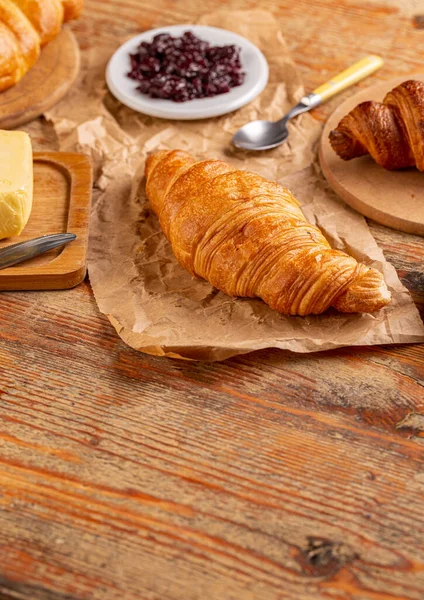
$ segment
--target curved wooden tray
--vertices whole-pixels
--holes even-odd
[[[44,47],[37,62],[19,83],[4,92],[0,93],[0,129],[11,129],[35,119],[62,99],[74,82],[78,74],[80,62],[80,55],[78,45],[72,31],[65,26],[57,38]]]
[[[388,81],[381,82],[364,90],[349,98],[334,111],[325,125],[320,144],[319,156],[322,170],[329,184],[344,201],[363,215],[383,225],[412,234],[424,235],[424,174],[414,168],[395,171],[389,171],[379,166],[368,156],[346,161],[339,158],[332,149],[328,140],[329,132],[337,126],[341,118],[361,102],[368,100],[381,101],[387,92],[408,79],[424,80],[424,74],[409,76],[405,75]]]

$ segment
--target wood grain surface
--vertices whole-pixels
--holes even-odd
[[[23,242],[44,235],[55,233],[76,233],[76,240],[64,247],[53,250],[20,264],[0,271],[0,290],[55,290],[72,288],[84,280],[86,273],[90,205],[92,193],[92,171],[90,161],[85,155],[74,153],[36,152],[34,156],[34,191],[33,206],[29,220],[21,235],[0,241],[0,249],[14,243]]]
[[[1,599],[46,600],[421,600],[424,596],[424,347],[419,345],[347,349],[309,355],[296,355],[280,351],[262,351],[216,364],[189,364],[146,356],[127,348],[97,309],[88,280],[73,290],[58,292],[5,292],[0,295],[0,593]],[[418,2],[355,0],[252,0],[222,1],[218,4],[238,8],[262,7],[276,14],[309,91],[366,53],[383,55],[386,66],[360,86],[412,72],[424,72],[424,31],[416,26],[415,14],[424,14]],[[176,0],[87,0],[83,18],[72,26],[82,49],[83,64],[91,49],[165,23],[190,23],[209,7],[204,3]],[[424,239],[370,223],[371,230],[424,314]],[[55,140],[46,122],[40,121],[30,126],[34,141],[40,149],[55,149]],[[353,90],[349,90],[314,113],[322,122]]]
[[[71,30],[66,25],[56,39],[42,49],[39,59],[20,82],[0,95],[0,129],[11,129],[16,128],[38,117],[64,97],[76,79],[80,64],[80,55],[78,45]]]

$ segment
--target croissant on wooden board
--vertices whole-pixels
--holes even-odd
[[[390,302],[391,296],[381,274],[376,270],[359,263],[342,251],[332,249],[321,231],[307,221],[297,201],[287,189],[258,175],[238,170],[219,160],[197,161],[185,151],[158,151],[146,160],[146,194],[179,263],[192,274],[205,279],[229,296],[260,297],[272,308],[284,314],[293,315],[321,314],[331,306],[342,312],[370,312],[378,310]]]
[[[408,80],[395,88],[387,94],[382,103],[371,101],[361,103],[342,119],[336,129],[330,132],[329,137],[330,143],[335,152],[344,160],[348,160],[368,154],[374,159],[376,163],[387,169],[392,170],[408,167],[416,166],[418,170],[424,171],[424,81]]]
[[[40,49],[58,35],[64,22],[78,17],[82,10],[84,0],[0,0],[0,91],[4,91],[19,82],[29,69],[34,65],[40,53]]]

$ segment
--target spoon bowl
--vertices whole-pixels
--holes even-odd
[[[238,130],[233,139],[233,143],[236,147],[248,150],[264,150],[273,148],[284,142],[288,136],[288,130],[286,125],[280,122],[275,122],[264,120],[258,120],[248,123]]]
[[[295,106],[281,119],[275,122],[264,120],[260,120],[249,122],[237,131],[232,140],[235,146],[247,150],[264,150],[274,148],[280,145],[288,138],[289,134],[287,126],[287,122],[291,119],[302,113],[306,112],[317,106],[321,103],[321,97],[314,93],[302,98],[300,102]]]

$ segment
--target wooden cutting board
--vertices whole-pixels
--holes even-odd
[[[39,59],[20,82],[11,88],[0,94],[0,129],[10,129],[15,128],[36,118],[61,100],[75,81],[78,74],[80,62],[80,55],[78,45],[72,31],[65,26],[57,37],[42,49]]]
[[[424,80],[424,74],[404,76],[380,83],[364,90],[349,98],[334,111],[326,123],[321,140],[319,153],[322,170],[329,184],[344,201],[363,215],[383,225],[409,233],[424,235],[424,174],[414,168],[395,171],[388,171],[379,166],[368,156],[345,161],[339,158],[332,149],[328,140],[329,132],[337,126],[341,118],[361,102],[368,100],[382,101],[386,93],[404,81],[411,79]]]
[[[15,266],[0,270],[0,290],[29,290],[66,289],[76,286],[84,279],[86,272],[86,259],[88,240],[88,231],[92,186],[92,172],[90,160],[85,155],[74,153],[47,153],[34,153],[34,189],[33,208],[27,226],[20,236],[0,241],[0,248],[10,244],[31,239],[45,234],[69,232],[77,234],[77,239],[64,247],[56,249]]]

